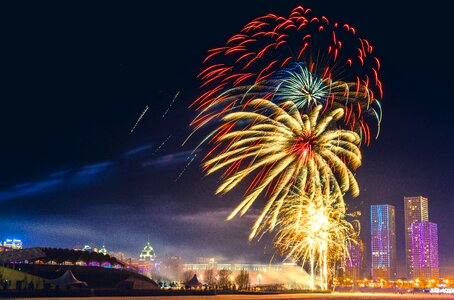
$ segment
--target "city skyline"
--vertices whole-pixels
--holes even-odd
[[[428,198],[421,196],[404,196],[404,212],[405,226],[403,230],[405,238],[405,253],[406,265],[405,272],[399,271],[397,260],[394,264],[392,256],[396,257],[399,250],[396,246],[396,242],[393,241],[400,230],[395,228],[395,207],[387,204],[375,205],[371,205],[370,223],[371,221],[371,247],[372,261],[370,267],[370,275],[377,278],[382,276],[382,271],[378,269],[391,267],[394,272],[394,278],[406,278],[407,280],[437,278],[440,274],[439,255],[438,241],[439,241],[437,224],[429,221],[428,209],[429,211]],[[391,277],[391,275],[387,274],[385,276]],[[443,266],[445,269],[449,266]]]
[[[101,245],[104,241],[109,249],[135,255],[149,239],[157,252],[192,257],[203,251],[209,256],[219,256],[226,259],[269,262],[275,251],[265,246],[267,241],[247,243],[248,230],[258,211],[228,222],[224,221],[240,196],[240,192],[222,197],[213,196],[218,178],[205,178],[199,167],[201,154],[189,157],[192,145],[180,146],[190,132],[187,124],[194,116],[186,108],[198,94],[196,75],[207,49],[220,45],[250,19],[270,12],[287,13],[295,4],[273,1],[263,4],[256,1],[238,7],[234,5],[223,10],[199,2],[177,6],[166,4],[121,8],[94,7],[92,12],[74,10],[57,16],[43,6],[21,10],[12,6],[7,22],[17,31],[6,38],[4,52],[8,60],[2,69],[4,106],[0,120],[5,146],[1,149],[2,165],[0,169],[0,237],[20,237],[27,245],[70,247],[87,243]],[[361,210],[362,236],[369,254],[369,206],[380,203],[395,205],[398,261],[405,262],[404,216],[403,196],[422,195],[430,199],[430,216],[438,226],[440,241],[440,266],[454,266],[454,239],[449,238],[451,225],[449,212],[454,210],[452,179],[453,160],[450,153],[452,125],[448,120],[449,102],[442,89],[418,87],[447,86],[446,65],[421,63],[433,47],[420,42],[414,50],[413,44],[427,34],[434,35],[434,40],[443,41],[448,27],[426,23],[424,28],[413,27],[417,16],[447,11],[439,7],[406,7],[389,2],[365,14],[358,3],[344,4],[322,1],[300,4],[322,11],[332,18],[350,22],[373,41],[382,60],[385,95],[383,102],[384,122],[380,138],[370,147],[363,147],[363,166],[356,171],[361,190],[359,199],[346,199],[350,211]],[[135,122],[147,106],[151,107],[130,135]],[[433,141],[447,141],[447,146],[432,147]],[[173,16],[167,27],[162,29],[169,15]],[[436,55],[449,54],[440,48]],[[377,24],[384,19],[391,20],[388,24]],[[436,79],[422,74],[439,74]],[[428,99],[436,99],[436,104],[427,104]],[[25,36],[24,40],[17,40],[14,35]],[[423,137],[430,137],[428,142],[421,142]],[[42,17],[49,22],[39,23]],[[113,14],[104,13],[105,8]]]
[[[345,264],[337,275],[353,282],[362,278],[370,278],[374,280],[385,279],[386,281],[405,280],[414,282],[416,280],[430,280],[447,276],[449,272],[440,272],[444,267],[439,265],[438,246],[438,235],[437,224],[428,221],[427,211],[428,207],[428,199],[421,196],[404,197],[405,216],[406,220],[413,215],[423,215],[423,221],[411,222],[410,233],[412,274],[411,278],[407,273],[398,272],[396,257],[396,244],[392,237],[396,237],[395,218],[395,207],[385,204],[371,206],[370,220],[372,231],[370,236],[372,261],[372,265],[366,265],[364,259],[370,253],[365,253],[364,243],[360,240],[349,245],[349,257],[345,259]],[[261,264],[256,262],[240,261],[231,261],[216,257],[197,256],[186,260],[181,257],[168,253],[157,256],[154,249],[149,240],[139,254],[128,257],[121,252],[108,251],[103,243],[101,248],[94,245],[86,245],[77,250],[91,251],[109,255],[130,263],[142,274],[153,277],[160,272],[167,272],[166,265],[169,259],[178,258],[184,270],[197,270],[201,272],[211,266],[216,269],[229,268],[253,268],[259,266],[266,269],[266,266],[280,265],[279,262]],[[22,241],[15,239],[6,239],[2,246],[9,248],[22,249]],[[403,230],[406,238],[407,236],[406,226]],[[297,266],[293,261],[292,265]]]
[[[440,269],[448,269],[452,267],[439,265],[438,235],[437,224],[428,221],[428,198],[421,196],[404,196],[404,220],[410,223],[410,231],[409,235],[406,227],[401,230],[395,227],[395,207],[387,204],[371,205],[370,210],[371,231],[370,235],[371,245],[370,253],[366,253],[364,245],[361,239],[349,246],[349,257],[345,261],[344,273],[347,278],[360,278],[364,276],[374,278],[391,278],[389,280],[404,278],[408,280],[434,278],[440,277]],[[143,249],[137,253],[125,255],[122,251],[107,251],[104,241],[101,247],[92,243],[85,244],[81,247],[69,247],[75,249],[98,252],[105,254],[109,253],[123,260],[136,260],[140,263],[149,261],[160,260],[166,257],[176,257],[177,253],[163,253],[156,255],[155,251],[148,238]],[[417,266],[417,271],[415,276],[400,271],[396,260],[393,265],[393,258],[401,251],[407,252],[407,242],[404,249],[398,249],[393,239],[398,231],[403,231],[405,238],[409,237],[410,243],[410,258],[406,254],[406,259],[411,259],[412,267]],[[184,258],[186,263],[194,263],[202,257],[207,257],[229,263],[229,259],[220,257],[215,254],[206,256],[202,252],[196,256]],[[3,246],[15,249],[16,242],[22,248],[22,240],[8,238],[3,242]],[[250,263],[243,259],[238,260],[234,259],[232,263]],[[368,265],[366,257],[372,253],[372,260]],[[413,262],[414,257],[420,261],[419,265]],[[381,252],[377,254],[375,250],[384,250],[386,254]],[[453,271],[443,272],[444,276]],[[389,250],[386,244],[391,245]]]

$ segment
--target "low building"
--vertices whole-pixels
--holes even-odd
[[[34,248],[19,249],[0,253],[0,263],[31,263],[38,264],[61,265],[70,265],[93,266],[111,268],[122,268],[127,266],[127,264],[112,257],[98,253],[78,250],[55,248],[34,247]]]
[[[3,283],[7,282],[7,289],[24,289],[29,288],[30,282],[33,282],[33,289],[40,289],[46,288],[45,282],[51,283],[64,275],[67,271],[71,271],[73,275],[78,281],[86,283],[89,288],[98,289],[159,289],[157,283],[147,277],[137,273],[135,269],[111,256],[100,253],[56,248],[26,248],[28,249],[14,250],[0,253],[0,263],[4,266],[0,270],[0,278]]]
[[[0,266],[0,288],[4,290],[11,289],[44,289],[44,278],[30,274],[17,270],[11,268]]]
[[[306,289],[310,288],[311,281],[308,273],[300,266],[294,263],[274,264],[260,264],[238,263],[218,263],[214,260],[203,263],[184,264],[183,271],[193,271],[203,283],[204,279],[204,274],[206,270],[213,270],[216,274],[221,270],[227,270],[231,274],[230,279],[233,284],[238,274],[243,270],[248,272],[250,279],[250,284],[252,287],[256,287],[264,285],[271,286],[285,286],[286,289]]]
[[[4,249],[21,249],[23,248],[23,244],[21,240],[19,239],[7,239],[1,243]]]

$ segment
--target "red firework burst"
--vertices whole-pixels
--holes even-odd
[[[339,107],[344,108],[345,116],[343,122],[348,128],[360,132],[364,140],[369,144],[371,134],[367,120],[369,115],[373,115],[380,124],[381,112],[379,101],[383,95],[382,84],[379,78],[380,61],[373,53],[373,47],[369,41],[357,36],[355,28],[349,25],[330,21],[324,16],[315,16],[310,10],[299,6],[293,10],[288,17],[284,17],[270,14],[258,18],[250,22],[237,34],[231,37],[224,46],[209,50],[203,63],[205,67],[199,75],[204,93],[192,104],[200,114],[192,124],[197,128],[239,106],[240,101],[247,101],[258,97],[272,100],[276,95],[276,89],[269,88],[279,83],[273,77],[280,71],[296,63],[303,64],[311,74],[325,83],[340,82],[335,90],[331,86],[324,102],[325,111]]]

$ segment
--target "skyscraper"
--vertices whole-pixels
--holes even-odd
[[[353,282],[356,287],[356,282],[361,276],[361,268],[363,261],[363,257],[362,257],[364,249],[363,241],[359,240],[358,241],[357,243],[353,243],[349,245],[349,257],[346,261],[345,266],[345,277],[352,279]]]
[[[414,278],[425,279],[432,279],[430,278],[438,279],[439,275],[438,246],[438,235],[437,224],[429,222],[417,222],[412,224],[411,228],[412,244],[412,269]]]
[[[412,260],[412,235],[411,230],[412,223],[421,222],[429,222],[428,211],[428,199],[424,197],[420,196],[415,197],[404,197],[404,205],[405,225],[406,265],[406,272],[409,279],[413,279]]]
[[[371,241],[372,263],[372,269],[371,271],[373,280],[381,279],[390,280],[394,280],[397,272],[396,253],[395,217],[395,208],[391,205],[371,205]]]

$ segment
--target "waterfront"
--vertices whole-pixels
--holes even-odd
[[[122,300],[144,300],[148,299],[155,300],[169,299],[190,300],[257,300],[300,299],[315,299],[319,300],[328,299],[337,299],[341,300],[356,299],[378,300],[385,299],[393,300],[394,299],[454,299],[454,295],[440,295],[420,293],[418,294],[406,294],[384,293],[340,293],[326,294],[306,293],[304,294],[269,294],[255,295],[251,294],[231,295],[192,296],[175,296],[175,299],[171,296],[149,296],[139,297],[135,296],[127,297],[121,297]],[[120,297],[92,297],[93,300],[118,300]],[[43,300],[50,299],[55,300],[59,299],[64,300],[72,300],[85,299],[83,298],[66,298],[39,298]],[[21,298],[24,299],[36,299],[34,298]]]

